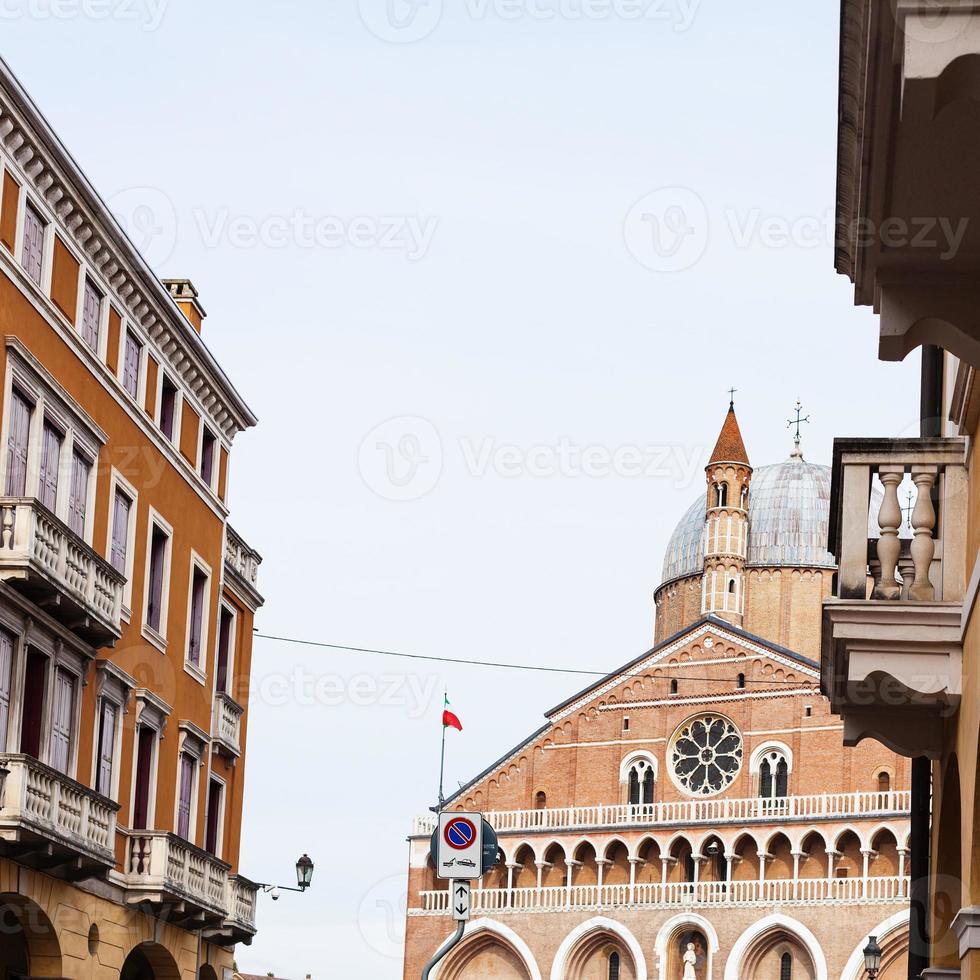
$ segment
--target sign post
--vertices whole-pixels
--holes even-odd
[[[457,881],[452,884],[450,894],[454,921],[465,922],[469,920],[470,916],[470,885],[469,881]]]

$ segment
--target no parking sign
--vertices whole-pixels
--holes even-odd
[[[451,880],[476,880],[482,875],[483,824],[482,815],[477,813],[444,812],[440,814],[437,836],[437,873],[440,878]]]

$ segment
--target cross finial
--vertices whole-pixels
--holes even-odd
[[[794,439],[794,450],[791,457],[802,459],[802,453],[800,449],[801,435],[801,425],[805,423],[810,423],[810,415],[803,416],[803,411],[801,402],[798,398],[794,409],[796,418],[787,419],[787,428],[795,428]]]
[[[730,401],[730,409],[734,407],[734,396],[738,389],[733,387],[729,389]]]

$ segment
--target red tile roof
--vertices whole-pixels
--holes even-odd
[[[733,406],[730,407],[717,442],[710,458],[710,463],[721,462],[736,462],[749,465],[749,460],[740,431]]]

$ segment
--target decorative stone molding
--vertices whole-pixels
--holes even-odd
[[[980,906],[968,906],[960,909],[953,921],[952,927],[959,940],[959,948],[961,960],[971,951],[980,949]]]

